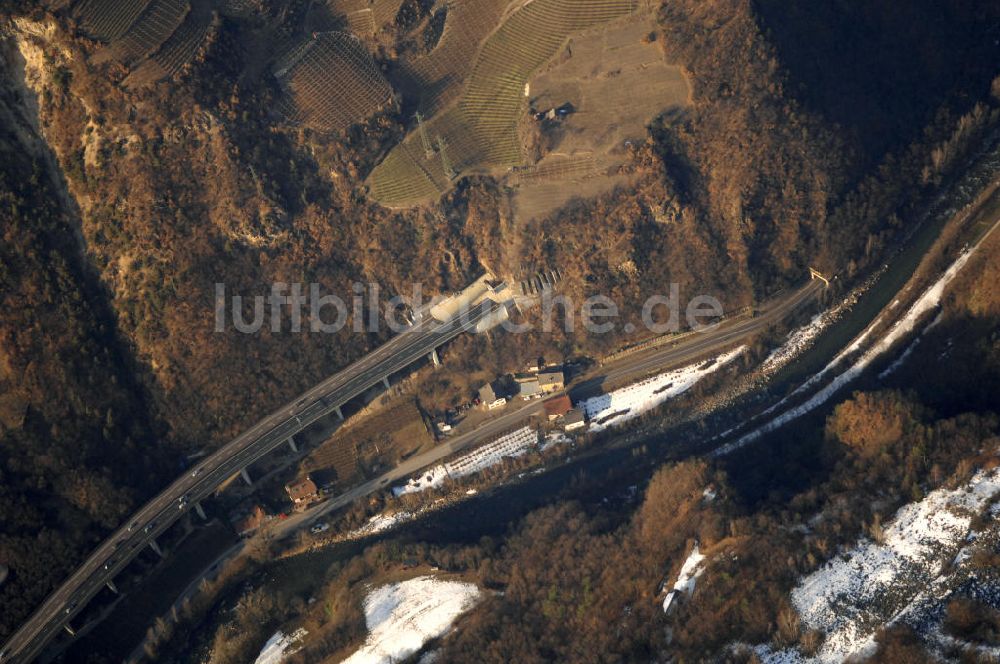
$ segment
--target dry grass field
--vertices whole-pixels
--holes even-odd
[[[646,125],[661,112],[689,104],[690,88],[679,67],[667,64],[655,36],[655,22],[651,11],[641,11],[627,19],[570,39],[545,70],[539,72],[529,83],[531,107],[543,111],[570,103],[575,111],[559,122],[557,140],[536,164],[512,171],[507,181],[515,187],[514,208],[518,217],[527,218],[545,215],[564,205],[574,198],[601,195],[628,180],[617,172],[623,162],[627,141],[640,142],[645,141]]]

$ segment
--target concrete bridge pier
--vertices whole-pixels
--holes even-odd
[[[241,476],[248,486],[252,486],[254,485],[246,468],[242,468],[240,472]]]
[[[440,366],[441,363],[438,355],[436,349],[434,349],[430,352],[429,356],[434,366]]]
[[[73,637],[76,637],[76,633],[73,629],[69,623],[64,623],[63,627],[68,634]]]
[[[343,414],[340,406],[335,406],[334,410],[339,420],[343,421],[345,418]]]
[[[115,584],[112,579],[108,579],[107,583],[106,581],[106,586],[115,594],[119,594],[119,592]]]
[[[199,517],[203,520],[207,520],[206,514],[203,508],[199,502],[195,502],[194,506],[195,510]]]
[[[150,548],[160,556],[161,558],[165,556],[155,539],[150,539],[149,544]]]
[[[293,452],[297,453],[299,450],[295,441],[294,436],[290,436],[287,440],[288,443],[290,447]]]
[[[389,377],[382,377],[382,382],[386,390],[390,390],[390,384],[388,378]]]

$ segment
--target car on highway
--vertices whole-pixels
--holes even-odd
[[[191,474],[191,478],[196,478],[202,473],[202,469],[200,468],[195,468]]]
[[[138,519],[128,526],[128,532],[131,532],[136,529],[140,525]]]
[[[77,601],[74,601],[69,604],[65,610],[65,614],[69,614],[75,609],[77,605]]]
[[[147,534],[148,534],[152,531],[156,524],[156,521],[152,521],[145,527],[143,532]]]
[[[310,532],[314,534],[319,534],[328,530],[329,526],[326,522],[321,522],[314,525],[310,528]]]
[[[189,502],[189,498],[187,494],[181,496],[178,500],[178,509],[182,510],[186,508]]]

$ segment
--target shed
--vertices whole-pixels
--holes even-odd
[[[572,431],[580,429],[586,426],[584,414],[580,409],[573,408],[563,417],[563,429],[566,431]]]

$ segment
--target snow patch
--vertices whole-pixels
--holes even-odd
[[[545,435],[544,439],[540,446],[540,451],[546,451],[550,446],[572,443],[572,438],[561,432],[556,431]]]
[[[671,590],[667,593],[662,605],[664,613],[667,613],[673,601],[679,593],[683,593],[689,596],[694,592],[696,581],[705,570],[702,566],[705,556],[699,552],[699,545],[695,545],[682,566],[677,579]]]
[[[293,654],[299,650],[301,641],[308,633],[305,629],[299,628],[289,635],[285,634],[281,631],[276,632],[266,643],[254,663],[255,664],[280,664],[287,655]]]
[[[417,515],[408,511],[401,511],[390,514],[378,514],[370,518],[366,524],[352,533],[352,538],[365,536],[385,531],[413,519]]]
[[[474,606],[481,596],[480,590],[473,584],[439,580],[428,575],[393,584],[382,586],[370,592],[364,602],[365,616],[369,634],[364,645],[343,662],[350,664],[387,664],[405,659],[418,651],[427,641],[444,635],[457,617]]]
[[[439,486],[449,477],[456,478],[474,474],[499,463],[506,457],[514,457],[522,455],[538,443],[538,433],[528,425],[511,433],[505,435],[454,460],[434,467],[409,480],[406,484],[392,489],[395,496],[418,492]]]
[[[591,422],[590,431],[595,432],[619,425],[657,407],[664,402],[685,392],[706,376],[718,370],[746,351],[746,345],[705,362],[691,365],[638,382],[608,393],[587,399],[580,405]]]
[[[820,333],[839,316],[840,306],[820,313],[813,317],[808,324],[791,332],[788,336],[784,344],[772,351],[764,361],[760,368],[763,373],[768,374],[775,372],[810,347]]]
[[[695,545],[682,567],[679,573],[678,578],[674,586],[674,590],[684,592],[689,595],[693,593],[696,579],[702,574],[704,570],[701,565],[705,558],[700,552],[698,545]]]
[[[874,645],[874,636],[878,628],[926,608],[927,602],[935,602],[943,564],[947,561],[963,561],[968,555],[963,552],[973,517],[988,507],[991,500],[1000,493],[1000,468],[977,473],[968,484],[957,489],[938,489],[919,502],[903,506],[884,530],[884,545],[864,538],[850,550],[803,579],[790,595],[805,628],[822,630],[827,635],[814,660],[822,662],[840,662],[851,656],[870,652]],[[758,647],[757,653],[766,663],[804,661],[801,655],[792,651],[772,651],[766,647]]]
[[[828,400],[843,387],[855,379],[876,359],[886,352],[899,340],[914,330],[918,322],[927,313],[939,305],[945,289],[964,266],[974,252],[966,251],[959,256],[943,275],[916,300],[903,317],[898,320],[881,339],[861,355],[856,362],[803,403],[785,412],[758,428],[746,434],[735,441],[717,449],[712,455],[719,456],[730,453],[817,408]],[[879,318],[853,343],[845,349],[818,374],[810,379],[769,411],[783,404],[789,398],[814,384],[840,362],[842,358],[856,351],[882,318]]]

